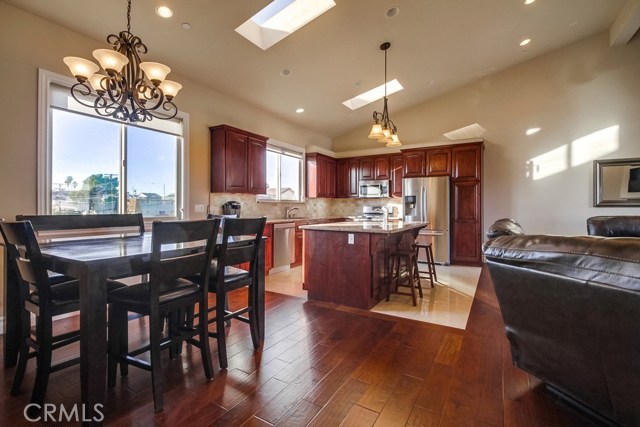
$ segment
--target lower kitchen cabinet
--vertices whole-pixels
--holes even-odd
[[[266,224],[263,235],[268,238],[264,241],[265,247],[265,274],[269,275],[269,271],[273,266],[273,224]]]

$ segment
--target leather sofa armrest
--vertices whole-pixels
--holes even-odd
[[[486,234],[488,239],[492,239],[499,236],[508,235],[520,235],[524,234],[521,225],[513,219],[509,218],[503,218],[495,221],[490,227]]]
[[[640,216],[595,216],[587,219],[587,230],[589,235],[608,237],[640,237]]]

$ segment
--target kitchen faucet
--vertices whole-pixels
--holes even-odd
[[[286,218],[292,218],[291,213],[293,211],[299,209],[296,207],[291,207],[286,209]]]
[[[387,206],[381,206],[381,207],[384,211],[384,219],[383,217],[384,222],[387,222],[391,212],[391,208]]]

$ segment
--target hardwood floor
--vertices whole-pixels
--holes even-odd
[[[581,427],[596,426],[590,420],[554,399],[537,379],[512,366],[504,329],[488,272],[483,268],[466,331],[322,303],[307,302],[303,299],[272,293],[267,294],[266,339],[262,350],[254,353],[247,325],[234,322],[228,331],[229,367],[227,371],[216,370],[214,380],[206,382],[197,350],[186,346],[181,358],[170,360],[164,354],[165,380],[165,410],[154,415],[150,373],[131,367],[127,378],[119,378],[116,387],[107,391],[105,424],[112,426],[310,426],[536,427],[543,426]],[[0,426],[46,425],[26,422],[22,412],[29,399],[36,363],[30,361],[21,395],[11,397],[9,393],[14,369],[0,370]],[[79,400],[79,366],[52,374],[46,401],[68,407]],[[146,324],[144,319],[130,322],[130,338],[144,340]],[[59,320],[57,328],[74,327],[77,318]],[[60,356],[67,357],[78,351],[76,346]]]

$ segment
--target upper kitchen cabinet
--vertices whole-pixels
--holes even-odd
[[[360,161],[356,158],[346,158],[344,159],[340,159],[336,161],[336,197],[341,198],[358,197],[359,173]]]
[[[396,155],[391,155],[389,159],[391,175],[390,196],[395,197],[402,197],[402,190],[403,168],[403,156],[400,154]]]
[[[360,165],[360,174],[359,178],[365,180],[379,180],[390,179],[389,160],[389,156],[385,156],[363,157],[359,159]]]
[[[222,192],[260,194],[266,194],[266,142],[268,138],[225,125],[210,127],[211,139],[211,179],[210,186],[211,192]]]
[[[422,177],[426,176],[426,171],[425,167],[426,157],[425,150],[421,149],[414,150],[407,150],[402,152],[403,160],[403,178],[418,177]]]
[[[438,148],[436,149],[430,149],[426,150],[426,176],[451,176],[451,148]]]
[[[480,180],[481,176],[481,161],[482,157],[481,153],[483,146],[478,144],[474,144],[470,145],[460,145],[462,146],[452,148],[453,166],[452,178],[457,181],[466,180],[471,181]]]
[[[306,181],[307,187],[306,191],[307,197],[313,198],[320,197],[336,197],[336,160],[330,157],[317,153],[309,153],[306,157]]]

